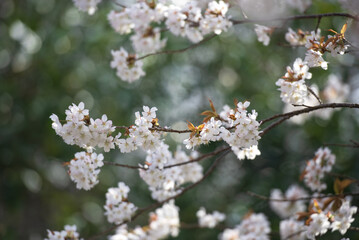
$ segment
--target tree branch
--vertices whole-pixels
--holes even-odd
[[[359,197],[359,192],[357,193],[349,193],[337,194],[333,194],[321,195],[317,196],[303,197],[292,199],[273,199],[269,197],[252,192],[248,191],[246,193],[247,195],[255,197],[261,199],[261,200],[279,202],[289,202],[302,201],[306,201],[314,199],[319,199],[331,197],[343,197],[348,196]]]
[[[315,106],[307,106],[307,108],[290,112],[281,114],[277,114],[265,119],[261,120],[261,125],[265,123],[273,120],[279,118],[285,117],[289,117],[290,118],[304,113],[308,113],[319,109],[330,108],[359,108],[359,104],[351,103],[331,103],[327,104],[323,104]]]

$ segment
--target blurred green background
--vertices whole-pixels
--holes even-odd
[[[39,0],[0,0],[0,239],[43,239],[46,235],[46,229],[61,230],[65,224],[76,224],[82,237],[91,236],[109,227],[103,214],[103,208],[107,188],[116,186],[118,181],[123,181],[131,187],[130,200],[141,208],[153,202],[145,184],[134,170],[105,166],[101,170],[100,183],[90,191],[77,190],[70,180],[62,163],[71,160],[76,151],[81,151],[78,147],[66,145],[52,130],[49,117],[53,112],[63,119],[65,109],[72,103],[84,102],[93,118],[106,114],[117,125],[130,125],[134,120],[134,112],[141,110],[142,105],[155,106],[159,109],[157,116],[161,125],[184,128],[186,119],[199,125],[201,118],[198,113],[209,108],[208,98],[212,99],[218,111],[225,104],[231,105],[234,99],[251,101],[251,109],[258,110],[260,119],[282,112],[283,106],[274,82],[285,73],[285,68],[298,57],[304,58],[305,49],[296,49],[280,46],[285,43],[284,36],[288,26],[311,30],[315,28],[316,20],[305,20],[288,22],[281,28],[275,30],[269,48],[256,41],[252,24],[235,26],[228,32],[190,51],[181,54],[153,56],[145,60],[146,77],[130,85],[116,78],[114,70],[110,68],[110,49],[131,48],[128,37],[120,36],[113,31],[106,20],[106,15],[113,6],[110,1],[103,1],[95,15],[90,16],[75,9],[71,1]],[[277,188],[284,190],[297,181],[305,163],[323,143],[348,143],[350,139],[358,140],[358,111],[343,110],[335,113],[329,121],[311,117],[303,126],[286,123],[272,131],[261,140],[259,145],[262,155],[253,161],[239,161],[232,153],[223,161],[213,175],[195,189],[178,199],[176,203],[181,209],[181,221],[188,223],[197,223],[195,213],[202,205],[210,212],[217,210],[227,214],[226,226],[231,227],[237,224],[248,211],[263,212],[270,218],[274,239],[278,239],[279,218],[269,208],[268,203],[245,195],[246,190],[269,196],[270,189]],[[341,74],[343,81],[351,85],[350,102],[359,102],[358,59],[353,53],[336,58],[326,55],[330,70],[312,69],[313,77],[310,81],[323,89],[329,73]],[[358,150],[353,149],[331,147],[338,159],[333,171],[359,178]],[[139,151],[129,154],[121,154],[117,149],[103,155],[107,161],[136,164],[144,162],[144,153]],[[217,239],[219,230],[198,229],[181,231],[178,239]],[[314,1],[307,13],[344,12],[336,1]],[[337,18],[322,19],[320,27],[323,31],[330,28],[339,30],[347,19]],[[168,38],[166,49],[179,49],[189,45],[189,41],[163,33]],[[168,134],[167,142],[174,151],[180,138]],[[130,226],[145,224],[148,218],[146,213]],[[217,143],[198,149],[202,152],[208,152],[221,144]],[[325,235],[324,239],[340,239],[340,233]],[[327,192],[332,192],[332,178],[326,178],[329,185]],[[358,239],[359,233],[349,232],[346,236]],[[205,160],[202,164],[207,167],[212,160]],[[352,186],[350,191],[357,191],[358,187]],[[352,225],[359,226],[358,220]]]

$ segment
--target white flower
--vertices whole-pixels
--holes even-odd
[[[151,27],[148,28],[142,31],[138,31],[133,35],[131,37],[132,44],[134,49],[136,53],[140,53],[144,54],[156,52],[158,51],[164,47],[166,43],[166,39],[162,40],[161,39],[160,29],[156,28],[152,29]]]
[[[309,67],[320,67],[325,70],[329,69],[328,68],[328,62],[324,61],[323,57],[322,56],[323,54],[317,51],[311,49],[306,52],[306,56],[304,60],[305,61],[306,61]]]
[[[100,0],[73,0],[73,1],[75,5],[80,11],[84,11],[91,15],[97,10],[97,4],[98,4],[102,1]]]
[[[200,30],[201,30],[203,34],[207,34],[211,32],[213,32],[216,34],[221,34],[223,30],[224,31],[225,31],[229,30],[227,29],[232,26],[232,22],[228,20],[230,19],[229,18],[225,16],[228,10],[228,4],[223,1],[212,1],[208,3],[208,7],[205,13],[204,18],[201,19],[200,24]]]
[[[69,239],[74,240],[81,240],[79,237],[79,233],[75,232],[77,231],[77,229],[76,225],[66,225],[62,231],[60,232],[47,230],[48,234],[47,238],[44,239],[47,240],[65,240]]]
[[[280,189],[272,189],[270,198],[273,199],[282,199],[289,200],[289,201],[270,201],[270,205],[273,211],[277,213],[281,218],[285,218],[293,216],[295,216],[296,213],[305,211],[306,207],[305,202],[303,201],[291,201],[290,200],[294,200],[300,198],[308,196],[307,192],[302,188],[296,185],[292,185],[286,192],[284,197]]]
[[[198,219],[199,225],[201,227],[213,228],[220,222],[225,220],[225,214],[215,211],[211,214],[206,213],[206,212],[205,208],[202,207],[197,211],[196,215]]]
[[[225,229],[223,233],[221,234],[219,239],[222,240],[240,240],[240,234],[239,229]]]
[[[304,224],[303,222],[297,221],[293,219],[288,219],[280,222],[280,236],[282,240],[304,240],[306,239],[305,235]],[[288,237],[291,236],[290,238]]]
[[[334,219],[334,220],[331,225],[332,231],[338,230],[343,235],[345,234],[350,227],[352,222],[354,221],[353,214],[357,213],[357,207],[353,206],[353,207],[350,206],[350,202],[345,200],[342,201],[344,201],[339,209],[337,210],[333,213]]]
[[[129,34],[135,26],[135,25],[130,18],[127,7],[123,11],[117,12],[113,10],[109,13],[107,17],[110,24],[115,31],[121,34]]]
[[[147,239],[161,239],[166,237],[170,235],[170,236],[175,237],[178,235],[179,231],[180,224],[179,215],[179,207],[175,206],[173,201],[170,202],[165,204],[161,207],[162,208],[156,209],[155,213],[150,213],[150,217],[152,220],[149,225],[150,229],[148,230],[149,238]]]
[[[255,29],[254,29],[257,35],[258,39],[258,41],[263,43],[263,45],[268,46],[270,41],[269,33],[270,35],[272,31],[272,29],[271,28],[264,26],[256,24],[255,25]]]
[[[320,213],[315,213],[311,215],[311,217],[312,221],[310,222],[309,226],[306,226],[306,234],[307,238],[311,239],[315,239],[316,236],[325,234],[328,230],[330,226],[330,223],[327,216],[322,212]]]
[[[137,55],[129,55],[122,47],[120,50],[116,51],[112,50],[111,53],[113,57],[113,59],[111,62],[111,66],[112,68],[116,68],[117,72],[117,76],[121,78],[121,79],[130,83],[134,82],[136,80],[145,75],[145,73],[142,69],[143,62],[141,60],[137,60]]]
[[[309,68],[306,64],[306,62],[303,62],[301,58],[297,58],[293,65],[293,69],[289,66],[287,66],[287,72],[284,77],[280,78],[275,84],[280,87],[281,95],[280,95],[283,102],[293,104],[303,104],[308,94],[308,90],[305,83],[305,79],[309,79],[313,76],[309,71],[308,73]]]
[[[312,191],[317,191],[319,192],[325,189],[326,189],[326,184],[321,182],[322,178],[324,178],[324,174],[331,171],[333,164],[334,166],[335,160],[335,155],[332,154],[329,148],[325,147],[327,148],[320,148],[316,151],[315,156],[314,158],[308,161],[305,169],[304,182]]]
[[[98,155],[95,153],[79,152],[75,154],[75,158],[70,161],[69,168],[69,173],[71,180],[75,182],[78,189],[90,190],[93,187],[98,183],[98,175],[100,172],[99,168],[103,166],[103,155],[101,154]]]
[[[106,217],[107,215],[108,222],[118,224],[122,223],[123,221],[130,220],[132,215],[137,209],[137,207],[132,203],[128,202],[127,198],[130,190],[129,187],[122,182],[119,182],[117,188],[109,188],[106,194],[106,204],[104,207],[106,211],[105,212]]]

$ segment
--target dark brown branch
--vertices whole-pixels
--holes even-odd
[[[156,55],[169,54],[182,53],[188,50],[195,48],[204,43],[212,39],[217,36],[217,34],[213,34],[205,38],[197,43],[191,45],[185,48],[176,50],[166,50],[158,52],[151,53],[135,59],[137,60],[141,60],[150,56]]]
[[[175,167],[192,163],[201,161],[202,160],[209,157],[214,156],[225,151],[230,150],[230,147],[226,147],[206,154],[204,154],[196,158],[192,159],[188,161],[183,162],[164,166],[165,169]],[[104,160],[104,164],[109,165],[127,168],[134,169],[141,169],[146,170],[146,168],[144,167],[132,165],[122,164],[113,162],[105,161]]]
[[[236,24],[251,23],[261,23],[265,22],[282,21],[296,20],[305,19],[317,19],[327,17],[341,17],[350,18],[358,22],[359,18],[353,15],[346,13],[325,13],[323,14],[303,15],[298,15],[286,17],[277,18],[269,19],[254,19],[236,20],[232,20],[232,22],[235,26]]]
[[[359,148],[359,146],[355,144],[347,144],[331,143],[326,143],[322,145],[327,146],[333,146],[342,147],[355,148]]]
[[[171,165],[164,166],[164,168],[170,168],[174,167],[188,164],[200,161],[208,157],[217,155],[218,154],[222,152],[223,152],[227,151],[231,149],[230,147],[225,147],[227,148],[223,148],[210,153],[204,154],[203,155],[199,157],[188,161],[175,164]]]
[[[130,165],[117,163],[113,162],[105,161],[103,161],[105,165],[109,165],[122,167],[126,168],[135,169],[143,169],[145,170],[146,168],[139,166]]]
[[[316,98],[319,103],[319,104],[323,104],[323,103],[319,97],[311,88],[307,86],[307,89],[309,92],[310,93]]]
[[[291,118],[291,116],[287,116],[285,117],[284,117],[281,119],[273,123],[264,129],[263,130],[260,134],[260,136],[263,136],[264,135],[269,131],[275,127],[279,125],[283,122],[290,118]]]
[[[289,117],[290,118],[304,113],[308,113],[319,109],[330,108],[359,108],[359,104],[351,103],[330,103],[328,104],[323,104],[315,106],[308,107],[304,109],[294,111],[286,113],[281,114],[277,114],[265,119],[261,120],[261,125],[265,123],[273,120],[279,118],[285,117]]]
[[[149,128],[149,130],[156,131],[166,132],[179,133],[191,133],[191,130],[187,129],[188,130],[177,130],[165,127],[166,128],[156,127],[152,127],[154,128]]]
[[[247,190],[246,194],[261,199],[261,200],[279,202],[289,202],[302,201],[306,201],[314,199],[321,199],[331,197],[342,197],[348,196],[359,197],[359,192],[357,193],[352,193],[334,194],[325,194],[317,196],[303,197],[301,197],[293,199],[273,199],[269,197],[252,192],[248,191]]]
[[[162,201],[152,204],[144,208],[138,209],[138,210],[135,215],[133,215],[130,221],[125,221],[119,224],[117,224],[96,235],[89,238],[87,239],[90,240],[96,239],[104,235],[106,235],[110,233],[120,226],[129,222],[131,222],[138,218],[141,215],[146,212],[156,208],[173,199],[175,199],[181,196],[186,192],[192,189],[198,185],[208,177],[214,170],[219,163],[230,151],[229,150],[222,152],[222,155],[217,158],[212,164],[200,180],[186,187],[179,193]]]

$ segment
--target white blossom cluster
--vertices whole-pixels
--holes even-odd
[[[269,233],[271,232],[270,225],[265,215],[261,213],[257,214],[252,214],[243,220],[240,225],[237,226],[233,229],[225,229],[223,233],[220,236],[220,240],[243,240],[241,239],[249,240],[253,239],[260,240],[269,240]]]
[[[298,221],[292,218],[290,219],[282,220],[280,223],[280,236],[282,240],[304,240],[306,239],[305,226],[303,221]]]
[[[144,54],[153,53],[158,51],[164,47],[166,43],[166,39],[161,39],[161,30],[160,26],[164,24],[169,31],[174,35],[188,38],[191,42],[198,42],[202,40],[204,35],[213,32],[220,35],[222,31],[226,31],[233,24],[226,15],[228,10],[229,5],[223,1],[210,1],[206,9],[202,9],[196,1],[173,2],[169,1],[149,2],[143,2],[137,2],[130,6],[122,9],[121,11],[111,11],[108,15],[108,19],[113,29],[120,34],[129,34],[134,30],[134,34],[130,37],[134,51],[137,53],[132,55],[127,53],[124,49],[117,51],[112,51],[113,59],[110,66],[117,69],[117,76],[130,83],[145,75],[142,69],[143,61],[137,60],[137,54]],[[152,27],[155,23],[159,27]]]
[[[322,91],[319,91],[318,87],[314,84],[309,87],[317,96],[320,96],[323,103],[327,103],[344,102],[348,98],[350,91],[349,85],[342,82],[340,77],[334,74],[330,74],[326,83],[326,85]],[[333,113],[339,109],[332,108],[328,108],[326,109],[322,109],[305,114],[303,114],[290,118],[289,121],[298,124],[302,124],[308,119],[313,116],[319,117],[320,118],[326,120],[330,119]],[[318,100],[312,94],[308,94],[304,100],[303,104],[309,106],[314,106],[318,104]],[[284,113],[289,112],[300,109],[302,108],[297,106],[293,106],[290,104],[286,104],[284,107]]]
[[[226,216],[224,214],[217,211],[214,211],[212,214],[206,213],[206,209],[203,207],[202,207],[197,211],[196,215],[198,219],[199,225],[200,227],[213,228],[219,224],[217,223],[224,221]]]
[[[258,40],[258,41],[263,43],[263,45],[268,46],[270,41],[270,36],[268,36],[272,33],[273,29],[272,28],[261,25],[255,24],[255,28],[254,30],[257,36]]]
[[[326,147],[324,148],[319,148],[316,152],[314,158],[308,161],[304,171],[304,182],[312,191],[316,191],[319,192],[327,188],[326,184],[321,181],[324,177],[325,173],[326,173],[330,172],[335,162],[335,155],[330,152],[332,151],[328,148]]]
[[[100,0],[73,0],[75,6],[81,11],[87,12],[91,15],[94,14],[97,9],[97,5],[102,1]]]
[[[132,215],[137,209],[137,207],[132,203],[128,202],[128,200],[127,200],[130,189],[127,185],[122,182],[119,182],[117,188],[109,188],[106,194],[106,205],[104,206],[105,210],[105,215],[107,216],[108,222],[118,224],[122,223],[123,221],[130,220]]]
[[[300,28],[296,33],[292,28],[288,28],[288,32],[285,34],[285,38],[288,43],[292,46],[305,46],[307,43],[308,39],[306,38],[311,37],[312,40],[314,35],[315,37],[315,39],[320,39],[320,29],[317,29],[317,31],[307,32],[309,31],[302,31]]]
[[[342,204],[340,208],[333,212],[325,212],[321,211],[310,215],[311,220],[308,226],[305,226],[306,234],[307,239],[315,239],[316,236],[324,235],[330,228],[332,231],[339,231],[343,236],[350,227],[352,222],[354,221],[353,214],[357,213],[357,207],[351,206],[349,201],[343,200]]]
[[[116,234],[110,237],[110,240],[158,240],[163,239],[169,236],[176,237],[179,232],[180,223],[179,216],[179,208],[172,202],[165,204],[154,212],[150,213],[150,222],[148,226],[142,227],[137,227],[133,230],[129,230],[126,226],[122,226],[117,229]]]
[[[107,152],[115,148],[115,140],[120,137],[120,134],[114,137],[110,135],[116,130],[112,124],[112,120],[108,120],[106,115],[103,115],[101,119],[93,119],[89,117],[89,110],[85,108],[84,103],[80,102],[78,106],[74,104],[70,105],[68,110],[65,111],[66,117],[66,123],[63,125],[61,124],[57,115],[53,114],[49,117],[53,122],[52,127],[56,132],[57,135],[61,136],[66,143],[71,145],[75,144],[83,148],[91,148],[98,147],[103,148],[105,152]]]
[[[98,174],[100,173],[100,169],[103,165],[103,160],[104,158],[102,154],[91,153],[87,152],[79,152],[75,154],[75,158],[71,160],[68,166],[69,170],[68,172],[72,181],[76,182],[76,187],[79,189],[89,190],[95,186],[98,182]]]
[[[270,201],[270,206],[274,212],[280,216],[282,218],[287,218],[293,216],[297,213],[299,212],[303,212],[306,210],[306,206],[304,201],[290,201],[291,200],[295,200],[299,198],[306,197],[308,196],[307,192],[302,188],[296,185],[291,185],[287,190],[284,196],[281,190],[277,189],[273,189],[271,192],[270,198],[272,199],[285,200],[289,200],[287,201]]]
[[[80,240],[83,238],[79,238],[79,233],[77,233],[77,229],[76,225],[65,225],[64,230],[60,231],[55,231],[47,230],[48,234],[46,239],[45,237],[45,240]]]
[[[231,109],[228,105],[224,106],[223,111],[219,115],[221,120],[217,120],[213,117],[208,121],[203,124],[201,129],[183,142],[188,150],[200,144],[206,144],[212,141],[218,141],[222,139],[230,145],[233,151],[239,159],[244,159],[245,156],[249,159],[254,159],[256,155],[260,155],[257,145],[260,138],[259,123],[256,119],[258,114],[254,109],[251,113],[246,112],[251,102],[245,101],[244,103],[240,102],[237,105],[235,109]],[[235,129],[232,131],[228,130],[230,129]]]
[[[303,62],[302,58],[297,58],[293,64],[293,69],[289,66],[287,66],[287,73],[281,78],[275,84],[280,87],[278,90],[281,91],[281,98],[283,102],[293,104],[303,104],[304,101],[308,94],[307,87],[305,83],[305,79],[311,79],[312,75],[309,71],[308,73],[309,68],[306,62]]]
[[[201,165],[196,162],[168,168],[163,168],[164,165],[172,165],[186,162],[196,157],[196,153],[192,154],[191,158],[183,151],[179,149],[175,152],[174,157],[168,149],[168,145],[163,143],[154,151],[148,151],[148,154],[146,158],[146,165],[147,169],[140,169],[140,176],[149,186],[149,188],[152,193],[152,198],[161,201],[177,194],[180,192],[180,185],[190,182],[195,182],[201,179],[203,175],[203,169]]]
[[[111,62],[111,67],[116,69],[117,71],[116,73],[118,77],[122,78],[121,79],[130,83],[140,78],[140,77],[145,75],[145,73],[142,69],[143,62],[140,60],[136,59],[137,55],[135,53],[134,55],[128,54],[128,52],[122,48],[120,50],[116,51],[112,50],[111,53],[113,57],[113,59]]]
[[[143,111],[141,116],[140,112],[136,112],[135,115],[136,117],[135,124],[130,127],[128,131],[128,137],[126,138],[117,139],[116,143],[122,153],[126,153],[134,151],[140,147],[144,150],[154,150],[159,147],[161,147],[161,136],[160,132],[148,130],[154,126],[153,121],[157,120],[156,119],[156,114],[157,108],[155,107],[150,108],[147,106],[143,106]]]
[[[305,60],[308,64],[309,67],[320,67],[327,71],[328,66],[328,62],[323,59],[323,54],[326,52],[330,52],[332,56],[343,55],[348,46],[343,40],[344,36],[344,31],[342,34],[343,36],[339,37],[336,35],[334,36],[328,35],[328,39],[325,43],[319,33],[311,32],[311,36],[307,37],[307,41],[305,45],[307,49]]]

